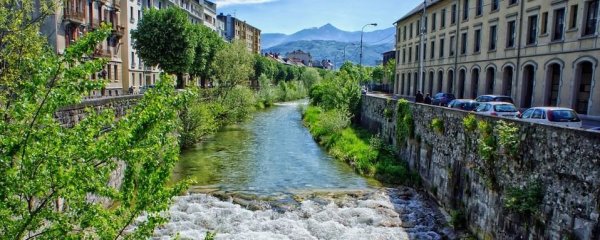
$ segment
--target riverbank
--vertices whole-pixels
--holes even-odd
[[[359,174],[370,177],[374,177],[382,182],[412,186],[418,186],[420,178],[416,173],[410,172],[406,162],[396,160],[393,149],[388,145],[378,136],[371,134],[367,131],[357,126],[344,123],[349,121],[349,117],[343,116],[344,113],[336,110],[330,110],[328,111],[316,106],[308,106],[303,114],[303,119],[304,123],[318,143],[325,147],[330,154],[336,158],[350,164]]]

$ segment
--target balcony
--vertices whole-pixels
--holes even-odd
[[[125,27],[124,27],[120,25],[115,24],[113,25],[112,34],[118,37],[120,37],[124,36],[125,31]]]
[[[94,57],[111,58],[112,54],[111,50],[107,49],[106,49],[99,48],[94,51]]]
[[[64,10],[64,20],[68,21],[72,23],[79,24],[84,24],[85,22],[85,12],[81,11],[78,11],[76,8],[72,7],[66,7]]]

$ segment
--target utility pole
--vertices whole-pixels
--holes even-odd
[[[363,82],[363,69],[362,65],[363,51],[363,38],[364,28],[368,26],[377,26],[377,23],[370,23],[364,25],[361,30],[360,48],[360,49],[359,70],[360,68],[360,79],[359,81]]]
[[[418,88],[417,91],[419,91],[423,90],[424,76],[423,71],[424,73],[424,60],[426,52],[424,48],[425,40],[426,36],[426,21],[424,21],[428,18],[426,16],[427,0],[424,0],[423,7],[423,11],[421,16],[420,37],[420,47],[419,52],[420,50],[419,59],[419,70],[418,77],[419,75],[419,80],[416,87]]]

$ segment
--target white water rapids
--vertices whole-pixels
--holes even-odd
[[[444,228],[443,218],[433,205],[409,188],[403,188],[402,190],[386,189],[355,193],[311,195],[303,197],[294,197],[298,202],[277,207],[272,202],[256,200],[248,201],[246,205],[254,205],[254,211],[235,203],[232,197],[223,201],[216,197],[204,194],[196,194],[178,197],[168,213],[171,219],[169,223],[155,231],[156,239],[171,239],[178,234],[181,239],[203,239],[208,231],[216,233],[216,239],[357,239],[440,239],[452,231],[448,228]]]

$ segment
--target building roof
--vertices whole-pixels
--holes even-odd
[[[410,17],[422,11],[424,7],[424,3],[420,3],[419,5],[408,13],[406,14],[395,22],[396,23],[397,23]],[[433,5],[437,3],[443,1],[441,0],[425,0],[428,7]]]

